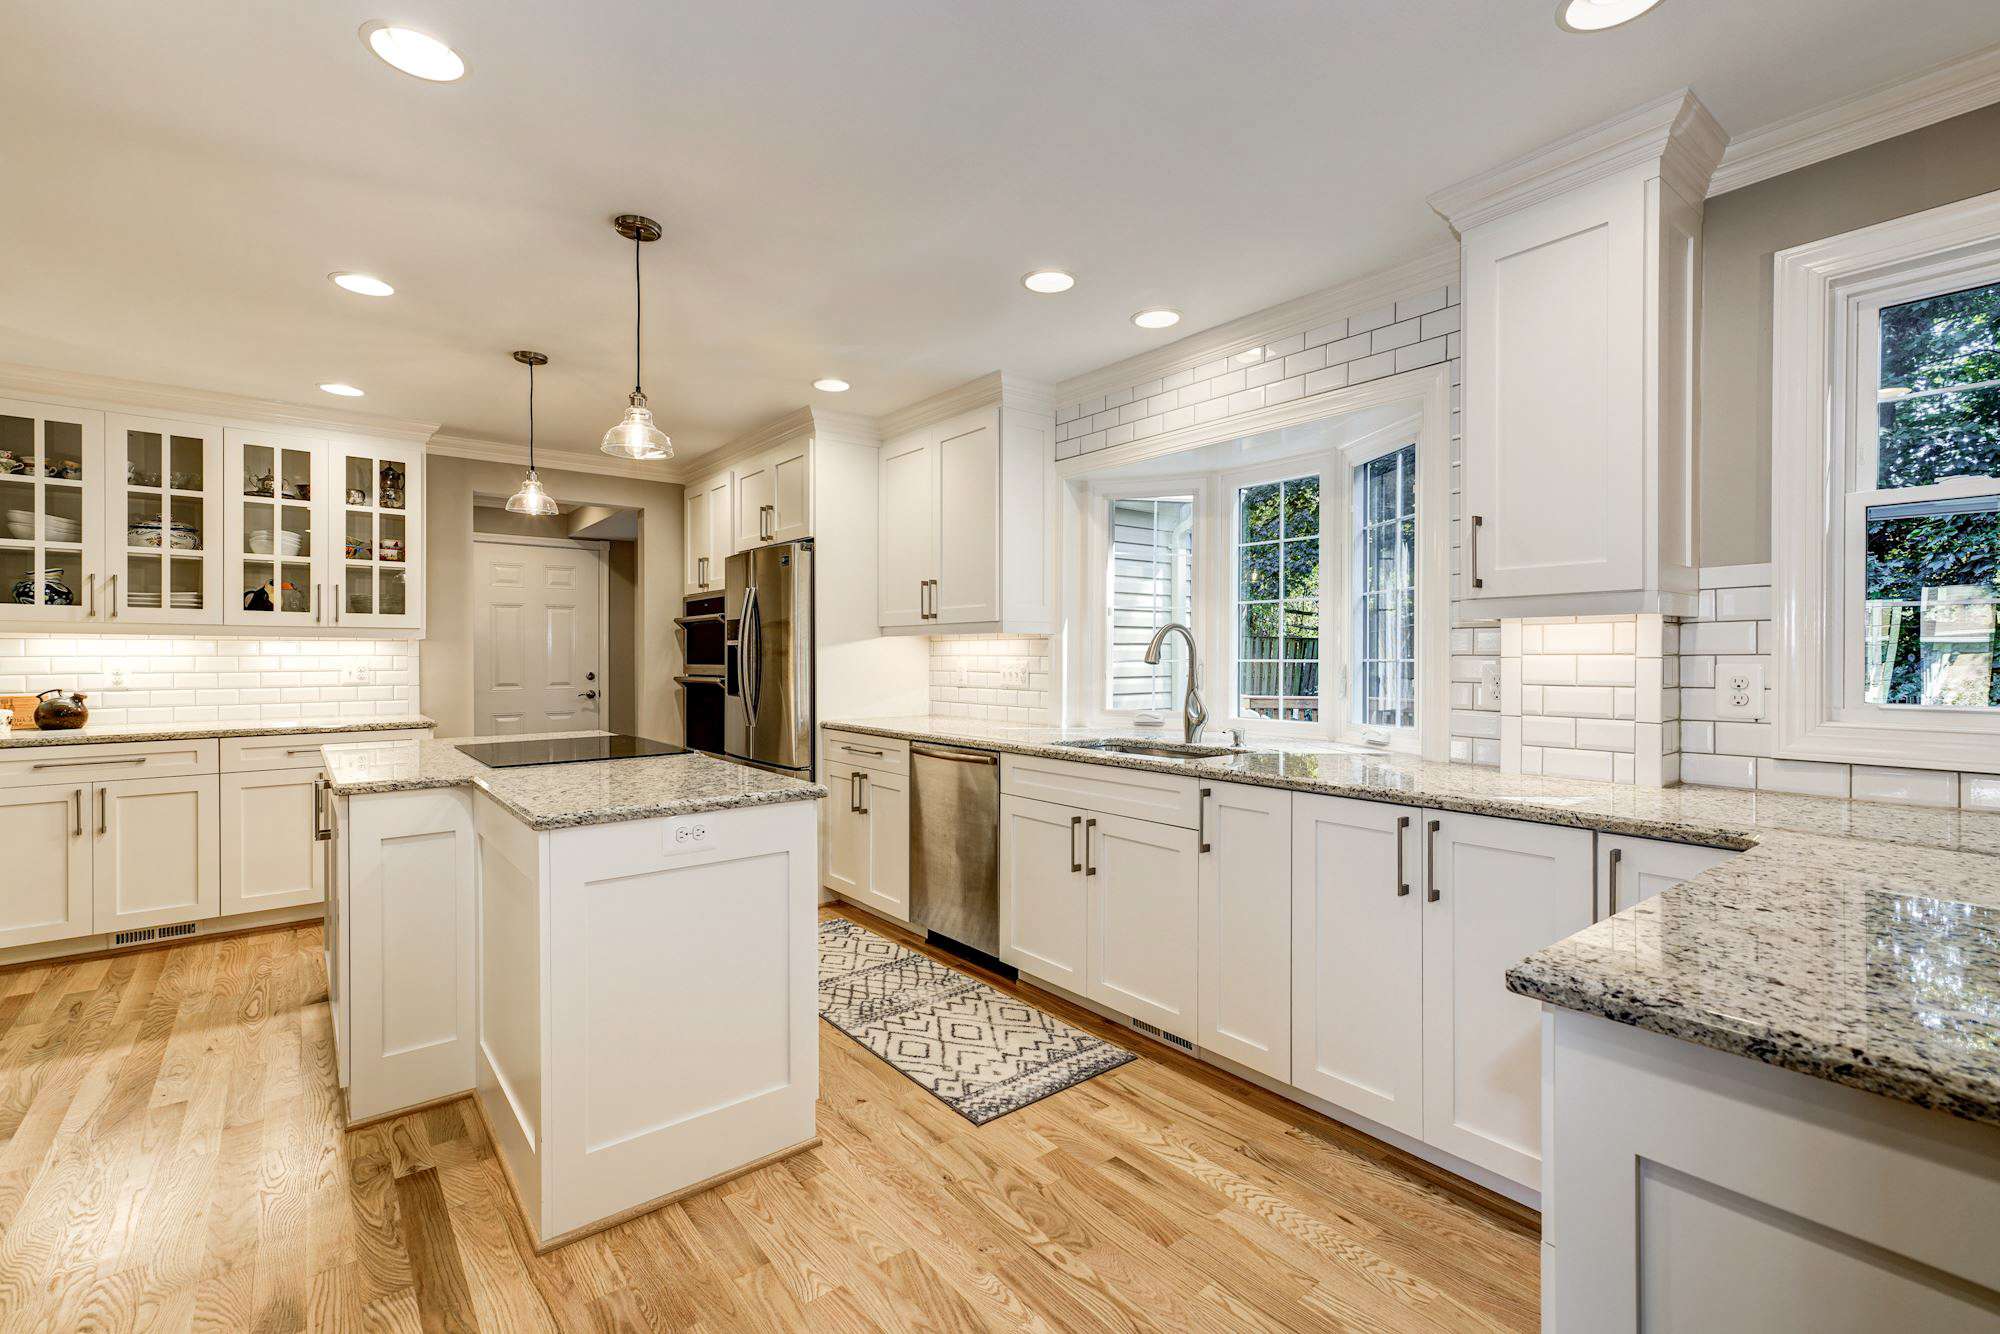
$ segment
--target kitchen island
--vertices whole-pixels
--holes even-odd
[[[487,768],[449,741],[426,740],[370,749],[327,746],[329,855],[337,891],[328,902],[329,986],[350,1126],[473,1093],[539,1250],[546,1250],[815,1143],[816,800],[824,788],[695,754],[505,768]]]

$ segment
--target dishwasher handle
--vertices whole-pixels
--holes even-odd
[[[936,750],[912,744],[909,752],[914,756],[984,766],[998,766],[998,754],[989,752],[967,751],[950,751]]]

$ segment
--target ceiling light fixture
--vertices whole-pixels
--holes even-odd
[[[1152,330],[1168,328],[1179,322],[1181,318],[1181,313],[1170,308],[1149,308],[1135,313],[1131,318],[1131,322],[1136,326],[1143,329]]]
[[[559,506],[543,487],[535,466],[535,401],[534,374],[536,366],[547,365],[548,357],[536,351],[518,350],[512,354],[514,360],[528,366],[528,470],[521,488],[506,501],[506,511],[534,516],[550,516],[559,513]]]
[[[847,392],[851,386],[846,380],[835,377],[823,377],[812,382],[815,389],[826,392],[835,393]]]
[[[1621,25],[1653,9],[1662,0],[1559,0],[1556,20],[1560,28],[1568,32],[1583,33],[1600,31]]]
[[[351,293],[373,297],[386,297],[392,295],[396,289],[384,280],[368,274],[345,271],[337,271],[327,276],[335,285]]]
[[[345,397],[360,397],[365,396],[365,391],[350,384],[342,382],[328,382],[317,385],[319,389],[329,394]]]
[[[643,244],[659,240],[663,231],[658,223],[641,215],[621,214],[613,218],[613,225],[620,235],[634,242],[635,312],[635,381],[626,415],[603,435],[600,450],[609,455],[638,460],[660,460],[674,457],[671,439],[655,425],[640,383],[642,315],[642,294],[640,260]]]
[[[1055,294],[1065,292],[1074,287],[1076,279],[1072,275],[1062,270],[1047,269],[1029,272],[1020,280],[1029,291],[1040,294]]]
[[[372,53],[401,72],[429,82],[451,82],[465,77],[466,65],[462,57],[443,41],[414,29],[375,21],[364,24],[359,31],[360,39]]]

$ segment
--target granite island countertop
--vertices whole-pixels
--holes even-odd
[[[1698,787],[1659,789],[1526,776],[1323,744],[1290,744],[1201,761],[1162,760],[1065,748],[1061,741],[1134,734],[1131,729],[1071,729],[921,716],[826,723],[839,730],[1150,770],[1744,850],[1735,858],[1535,954],[1509,970],[1506,983],[1517,994],[1974,1120],[2000,1124],[2000,814]],[[1178,727],[1151,736],[1178,741]]]
[[[516,741],[577,733],[555,733],[404,741],[363,747],[333,743],[323,747],[327,776],[336,797],[468,786],[484,791],[518,820],[534,830],[550,830],[817,799],[826,795],[825,787],[697,753],[680,755],[502,768],[488,767],[457,750],[458,743]]]
[[[435,720],[423,715],[409,714],[355,718],[301,719],[281,721],[239,721],[219,720],[161,723],[85,724],[82,728],[43,730],[18,728],[0,733],[0,749],[97,743],[167,741],[219,738],[245,738],[286,735],[312,735],[435,728]]]

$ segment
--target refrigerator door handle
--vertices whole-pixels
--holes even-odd
[[[761,632],[756,623],[757,589],[753,584],[746,588],[739,633],[740,649],[740,688],[748,724],[754,728],[761,674]]]

